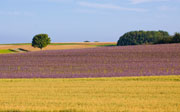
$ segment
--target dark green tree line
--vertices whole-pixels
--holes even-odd
[[[170,37],[168,33],[169,32],[163,31],[159,30],[161,31],[133,31],[125,33],[124,35],[119,38],[121,39],[119,39],[117,44],[118,46],[133,45],[149,44],[153,44],[158,42],[159,41],[163,39],[168,39]]]

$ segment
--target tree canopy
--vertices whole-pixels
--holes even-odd
[[[51,40],[49,36],[47,35],[49,34],[38,34],[34,36],[32,42],[32,46],[36,48],[36,47],[41,49],[45,47],[49,44],[50,44]]]
[[[159,30],[160,31],[133,31],[125,33],[124,35],[119,38],[121,39],[119,39],[117,44],[118,46],[133,45],[149,44],[153,44],[159,41],[160,40],[165,39],[163,38],[168,38],[169,36],[168,32]]]
[[[175,34],[172,39],[173,43],[180,43],[180,33],[175,33]]]

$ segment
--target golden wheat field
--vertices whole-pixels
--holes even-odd
[[[139,77],[117,78],[94,78],[64,79],[0,79],[0,111],[3,112],[180,112],[180,76],[153,76],[151,77]]]
[[[116,45],[116,42],[86,42],[88,43],[84,42],[75,42],[71,43],[53,43],[42,49],[45,50],[54,50],[69,49],[78,49],[87,48],[91,48],[99,46],[108,45]],[[0,45],[0,50],[5,50],[10,49],[15,50],[20,48],[23,49],[30,51],[40,51],[40,49],[39,48],[35,48],[30,45],[32,44],[8,44],[6,45]]]
[[[43,49],[44,50],[52,50],[67,49],[74,49],[87,48],[91,48],[96,46],[79,45],[60,45],[62,46],[58,45],[50,45]],[[25,49],[29,51],[37,51],[41,50],[38,48],[34,48],[30,45],[2,45],[4,46],[0,46],[0,49],[16,49],[20,48]]]

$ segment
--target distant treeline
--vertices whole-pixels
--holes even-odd
[[[134,45],[149,44],[160,44],[175,43],[180,43],[180,33],[175,33],[175,35],[171,36],[170,36],[168,32],[159,30],[160,31],[133,31],[125,33],[124,35],[120,37],[120,39],[118,41],[117,45],[119,46]]]

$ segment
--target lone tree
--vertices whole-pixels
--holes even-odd
[[[42,51],[42,48],[46,47],[49,43],[50,45],[51,40],[49,36],[47,35],[49,34],[38,34],[34,36],[32,42],[32,46],[36,48],[36,47],[41,49]]]

